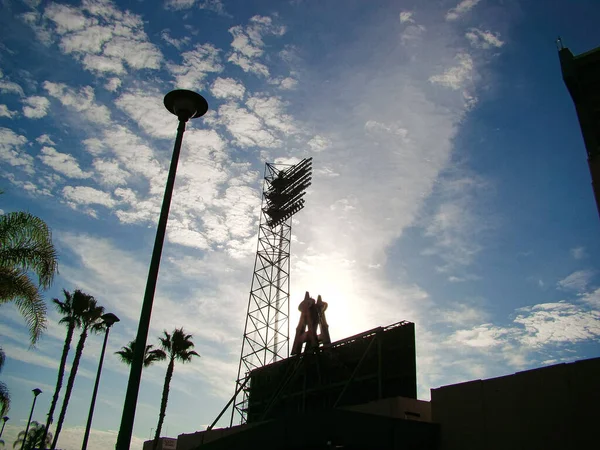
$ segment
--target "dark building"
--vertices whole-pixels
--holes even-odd
[[[415,328],[412,322],[400,322],[384,328],[379,327],[325,346],[315,352],[307,352],[251,371],[247,414],[249,424],[287,414],[326,411],[339,407],[363,404],[376,400],[398,396],[416,399],[417,393],[415,343]]]
[[[438,426],[431,423],[430,403],[417,400],[415,340],[415,325],[409,322],[400,322],[389,326],[377,328],[251,371],[246,424],[229,428],[179,435],[177,450],[204,449],[208,450],[229,449],[327,449],[436,450],[438,441]]]
[[[280,450],[333,449],[356,450],[554,450],[596,448],[595,428],[600,417],[597,410],[600,399],[600,358],[550,366],[486,380],[477,380],[431,389],[431,402],[416,400],[415,328],[413,323],[402,322],[386,327],[381,327],[321,347],[318,351],[305,353],[257,369],[251,372],[249,401],[247,407],[248,424],[179,435],[176,450]]]
[[[559,55],[563,78],[573,100],[579,121],[588,157],[588,161],[597,208],[600,214],[600,47],[585,53],[575,56],[568,48],[564,48],[559,40]]]
[[[520,372],[506,376],[484,380],[477,380],[431,389],[432,421],[441,425],[439,450],[530,450],[534,449],[555,450],[598,448],[597,428],[599,419],[600,390],[597,385],[600,378],[600,358],[596,358]]]

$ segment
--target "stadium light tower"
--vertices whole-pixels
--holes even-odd
[[[240,423],[245,423],[248,394],[247,378],[250,371],[289,356],[289,296],[290,274],[290,251],[292,216],[304,208],[306,189],[311,185],[312,171],[312,158],[307,158],[292,166],[267,163],[265,169],[257,251],[249,300],[235,392],[231,401],[233,405],[231,419],[231,425],[237,412]]]

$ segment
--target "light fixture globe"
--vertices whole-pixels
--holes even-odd
[[[42,391],[38,388],[33,389],[32,391],[34,395],[34,397],[36,397],[42,393]]]
[[[189,90],[178,89],[170,92],[164,97],[164,104],[167,110],[178,117],[181,120],[187,121],[189,119],[197,118],[203,116],[208,110],[208,102],[199,94]]]

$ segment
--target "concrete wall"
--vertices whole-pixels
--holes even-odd
[[[440,450],[496,450],[514,450],[590,448],[592,434],[600,419],[597,406],[600,402],[600,357],[568,364],[562,364],[518,373],[508,376],[485,380],[479,380],[432,389],[431,396],[432,421],[441,425]]]

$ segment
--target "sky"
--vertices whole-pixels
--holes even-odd
[[[332,341],[406,319],[416,324],[418,397],[428,401],[430,389],[458,382],[504,375],[527,369],[600,356],[600,261],[599,220],[593,197],[584,146],[572,101],[562,80],[555,41],[558,34],[575,55],[600,46],[598,1],[437,0],[433,1],[250,1],[246,0],[80,1],[0,0],[0,207],[3,212],[26,210],[44,219],[51,228],[59,256],[59,275],[46,295],[49,326],[38,345],[30,349],[24,321],[11,304],[0,306],[0,342],[8,358],[1,377],[13,394],[4,438],[9,446],[26,424],[34,387],[41,388],[33,419],[44,423],[54,388],[65,331],[49,300],[62,297],[62,290],[82,289],[122,320],[111,329],[89,447],[94,450],[113,447],[120,422],[129,369],[113,354],[135,335],[177,121],[162,105],[163,96],[173,88],[192,89],[206,97],[210,110],[203,118],[190,121],[184,138],[148,341],[156,345],[161,331],[182,327],[190,333],[201,357],[175,368],[163,434],[172,437],[206,428],[233,394],[256,248],[264,162],[292,163],[312,156],[314,173],[304,209],[294,217],[291,267],[291,329],[298,320],[296,308],[307,290],[329,302],[328,319]],[[58,445],[65,450],[80,448],[103,336],[89,336]],[[131,448],[138,450],[156,426],[166,363],[144,369]]]

